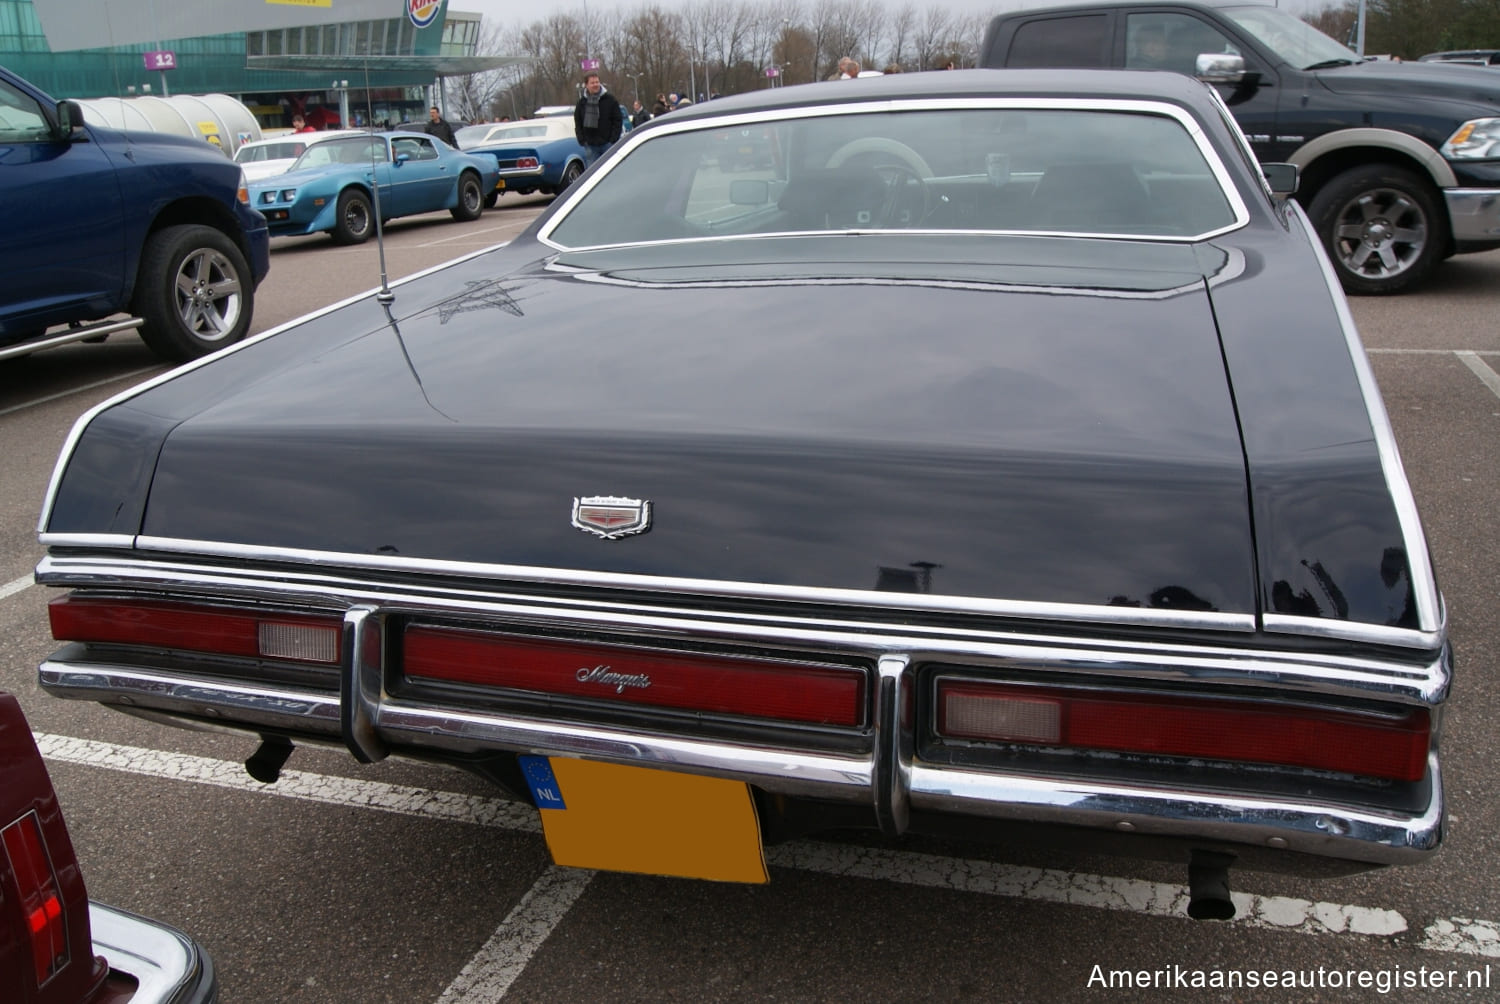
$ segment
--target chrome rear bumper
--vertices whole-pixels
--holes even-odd
[[[360,760],[378,760],[386,750],[431,755],[504,751],[584,758],[740,780],[777,794],[870,807],[884,833],[906,833],[911,812],[917,811],[1239,845],[1375,864],[1410,863],[1437,849],[1443,834],[1442,789],[1438,757],[1429,755],[1430,800],[1419,814],[1386,813],[1313,800],[1228,795],[926,764],[913,757],[914,736],[897,723],[913,677],[905,659],[887,658],[880,661],[873,740],[868,750],[850,756],[689,738],[478,711],[410,704],[369,689],[377,698],[360,711],[349,697],[283,687],[256,686],[118,666],[47,661],[40,668],[40,685],[54,696],[93,701],[196,723],[217,723],[251,732],[263,730],[348,745]]]

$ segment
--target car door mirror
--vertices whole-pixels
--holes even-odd
[[[1236,54],[1212,53],[1201,53],[1196,56],[1196,76],[1201,80],[1208,83],[1240,83],[1245,77],[1245,64],[1243,56]]]
[[[395,154],[394,163],[397,167],[399,167],[409,161],[411,157],[409,153],[402,152]]]
[[[1289,198],[1295,194],[1299,183],[1299,168],[1293,163],[1266,163],[1261,165],[1261,169],[1273,196],[1283,199]]]
[[[73,138],[76,131],[82,128],[84,121],[84,115],[81,107],[76,101],[70,100],[58,101],[56,108],[56,125],[57,139],[68,140]]]

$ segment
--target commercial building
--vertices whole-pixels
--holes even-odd
[[[315,127],[423,120],[439,78],[511,64],[513,59],[475,55],[481,16],[448,10],[446,0],[346,0],[321,4],[248,4],[238,0],[201,0],[188,15],[172,0],[0,0],[0,63],[59,98],[224,93],[238,98],[253,110],[263,129],[288,126],[293,113],[302,113]],[[177,32],[210,26],[243,28],[227,33],[177,36]],[[120,44],[79,47],[95,41],[115,41]]]

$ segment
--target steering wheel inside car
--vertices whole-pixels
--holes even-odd
[[[889,164],[879,164],[872,169],[884,185],[884,196],[881,204],[872,214],[875,224],[882,227],[913,227],[921,224],[927,214],[927,188],[921,176],[903,165]]]
[[[917,151],[899,141],[883,137],[863,137],[851,141],[838,148],[829,158],[825,166],[830,169],[839,168],[856,156],[879,153],[894,158],[905,166],[920,180],[934,176],[932,170]]]
[[[912,227],[920,225],[927,215],[927,187],[924,179],[932,176],[932,170],[919,153],[900,141],[884,137],[863,137],[851,141],[838,148],[828,159],[826,167],[832,170],[843,167],[856,159],[870,164],[870,168],[880,179],[883,185],[880,205],[869,207],[871,223],[881,227]]]

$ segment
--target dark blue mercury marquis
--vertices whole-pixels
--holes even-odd
[[[1443,605],[1388,419],[1338,283],[1281,170],[1261,170],[1219,98],[1186,76],[1132,72],[962,71],[783,88],[682,109],[631,133],[516,240],[303,320],[120,395],[80,419],[61,456],[42,514],[40,581],[64,590],[50,607],[59,650],[39,670],[47,691],[176,722],[227,724],[261,737],[256,770],[269,777],[298,740],[342,742],[360,762],[407,754],[468,767],[538,808],[554,858],[561,864],[763,881],[762,845],[818,829],[854,828],[1161,855],[1190,869],[1192,916],[1225,917],[1231,865],[1313,873],[1422,860],[1444,832],[1439,737],[1452,672]],[[726,166],[718,155],[750,129],[766,155]]]

